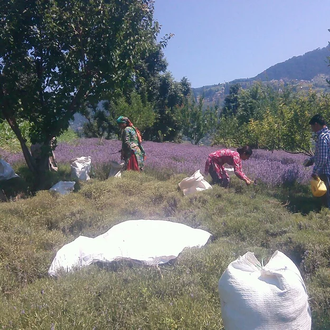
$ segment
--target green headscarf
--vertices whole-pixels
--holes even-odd
[[[128,118],[123,116],[119,116],[121,117],[118,117],[116,121],[118,125],[119,124],[127,124],[128,120]]]

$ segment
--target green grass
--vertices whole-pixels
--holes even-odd
[[[307,286],[313,314],[313,330],[330,329],[330,273],[329,269],[330,251],[330,212],[326,209],[306,213],[303,205],[296,204],[295,209],[304,211],[293,213],[293,199],[288,207],[287,199],[291,192],[280,190],[267,191],[261,186],[248,187],[234,176],[232,188],[226,190],[220,187],[185,197],[177,188],[184,175],[160,176],[156,173],[125,172],[122,178],[94,179],[80,184],[74,193],[64,196],[42,190],[32,197],[0,203],[0,297],[0,329],[201,329],[223,329],[217,283],[229,263],[248,251],[254,252],[257,258],[265,263],[277,248],[294,261],[299,268]],[[209,231],[213,235],[205,247],[184,250],[177,259],[158,268],[144,266],[132,261],[117,261],[111,264],[97,264],[53,279],[48,276],[47,271],[58,249],[81,235],[92,237],[102,234],[114,225],[127,219],[166,219]],[[313,201],[312,197],[300,187],[300,195]],[[69,167],[61,175],[66,178],[69,174]]]

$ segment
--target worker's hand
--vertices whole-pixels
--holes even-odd
[[[309,166],[313,165],[313,160],[311,159],[306,159],[303,163],[303,164],[305,167],[309,167]]]
[[[248,179],[245,181],[247,185],[251,185],[249,184],[253,183],[253,181],[249,179]]]
[[[317,180],[318,179],[318,175],[313,173],[312,175],[311,175],[313,179]]]

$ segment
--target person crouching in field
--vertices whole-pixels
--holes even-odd
[[[239,148],[235,151],[228,149],[221,149],[212,153],[208,155],[208,158],[205,165],[205,175],[210,174],[212,180],[212,184],[218,184],[226,188],[228,187],[230,182],[230,178],[223,165],[226,164],[233,166],[235,175],[240,179],[246,182],[247,185],[249,185],[253,182],[242,172],[242,160],[248,160],[252,153],[252,149],[248,146],[243,147]]]
[[[128,170],[141,171],[143,170],[145,157],[145,152],[141,144],[142,142],[142,138],[140,132],[132,123],[127,117],[120,116],[116,121],[119,126],[121,130],[122,149],[121,150],[121,159],[125,161],[124,170]]]

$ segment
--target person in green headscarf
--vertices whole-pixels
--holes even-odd
[[[116,121],[119,126],[121,130],[121,138],[122,142],[121,159],[125,161],[124,170],[132,170],[139,171],[143,170],[145,157],[145,152],[142,146],[142,139],[140,131],[136,128],[128,118],[121,115]]]

